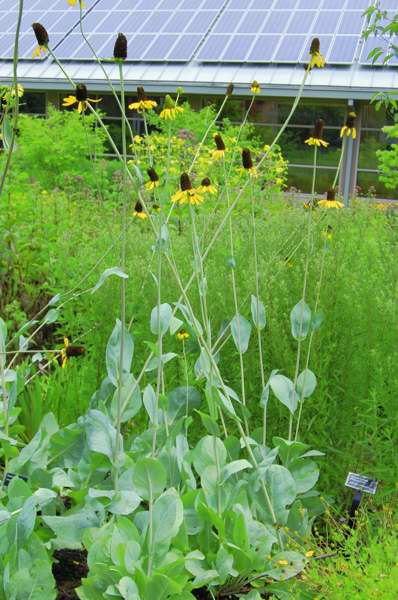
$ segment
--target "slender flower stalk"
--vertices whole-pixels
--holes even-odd
[[[308,210],[307,219],[307,250],[305,268],[303,285],[301,310],[300,319],[300,323],[299,338],[297,344],[296,365],[293,386],[294,384],[294,390],[296,389],[299,373],[301,355],[302,341],[301,337],[304,312],[304,303],[306,298],[308,279],[310,255],[311,255],[312,233],[312,209],[314,205],[315,195],[315,190],[317,166],[317,156],[318,146],[314,144],[313,174],[310,206],[310,210]],[[289,431],[288,438],[291,442],[293,433],[293,415],[290,413],[289,424]]]
[[[251,181],[250,191],[251,201],[252,230],[253,234],[253,254],[255,274],[255,285],[257,309],[257,316],[259,313],[260,286],[259,284],[260,276],[259,271],[257,247],[256,219],[255,208],[255,196],[253,187],[253,181]],[[265,382],[264,365],[261,330],[257,323],[256,329],[258,346],[260,372],[262,391],[265,389]],[[262,442],[265,447],[266,441],[267,417],[267,410],[264,405],[263,416],[263,426]]]
[[[327,240],[325,240],[323,247],[321,262],[320,273],[317,285],[317,292],[314,310],[314,313],[317,314],[318,309],[320,302],[320,295],[322,286],[326,253],[327,249]],[[300,426],[302,416],[302,412],[304,404],[304,393],[306,381],[306,377],[304,377],[301,394],[299,400],[299,411],[296,425],[295,436],[295,441],[299,440],[298,439]],[[315,333],[314,327],[311,331],[307,352],[305,368],[305,376],[308,371],[312,347],[313,340]]]
[[[120,299],[121,328],[119,358],[119,376],[117,398],[116,432],[115,455],[114,482],[116,491],[118,488],[119,460],[122,414],[123,373],[125,340],[126,320],[126,283],[125,278],[121,278]],[[124,119],[122,119],[122,156],[124,168],[123,171],[123,180],[121,226],[121,250],[120,259],[122,272],[124,273],[126,269],[127,226],[127,155],[126,132],[126,124]],[[121,104],[124,111],[125,109],[125,93],[124,84],[123,63],[119,61],[119,74],[121,94]]]

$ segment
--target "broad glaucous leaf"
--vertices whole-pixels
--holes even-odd
[[[311,396],[316,388],[317,382],[315,374],[309,369],[305,369],[299,376],[298,375],[296,388],[299,398],[306,398]]]
[[[166,472],[160,461],[154,458],[140,458],[134,466],[132,481],[134,486],[134,491],[145,500],[149,500],[151,497],[155,498],[161,494],[166,486],[167,478]]]
[[[266,314],[264,305],[261,300],[257,297],[251,294],[251,313],[253,322],[256,328],[260,330],[264,329],[266,325]]]
[[[141,600],[141,596],[140,596],[138,588],[134,580],[127,576],[124,576],[119,582],[116,586],[122,596],[123,600]]]
[[[220,429],[216,420],[211,417],[206,413],[204,413],[198,410],[196,410],[200,417],[203,425],[206,430],[210,435],[219,437],[220,435]]]
[[[73,514],[62,516],[42,516],[43,522],[55,533],[56,537],[52,542],[53,546],[59,549],[67,548],[72,549],[81,549],[83,533],[87,528],[98,527],[100,523],[99,519],[95,512],[87,509],[83,509]]]
[[[121,402],[121,422],[125,422],[133,418],[139,411],[142,405],[141,392],[137,381],[131,373],[123,375],[123,383],[120,391],[118,388],[115,392],[114,390],[111,406],[111,413],[115,422],[118,414],[118,407],[119,399]],[[119,390],[120,392],[120,399],[119,396]]]
[[[106,269],[101,275],[96,285],[92,288],[91,292],[92,294],[96,292],[103,284],[107,278],[113,275],[123,279],[127,279],[128,275],[122,271],[119,267],[113,267]]]
[[[11,147],[13,136],[13,119],[11,116],[11,114],[6,112],[3,116],[1,124],[1,130],[3,146],[5,151],[8,152]],[[13,147],[14,152],[18,146],[16,139],[18,138],[14,138]]]
[[[247,351],[250,339],[251,331],[251,325],[249,321],[244,317],[238,313],[231,321],[231,331],[234,342],[237,349],[240,353],[244,353]]]
[[[279,401],[287,407],[292,414],[294,414],[297,408],[298,401],[298,397],[296,391],[295,391],[293,382],[288,378],[278,373],[272,376],[269,381],[269,384],[274,394]]]
[[[59,316],[59,309],[50,309],[46,314],[43,320],[43,323],[47,324],[51,324],[58,320]]]
[[[121,321],[117,318],[115,326],[108,341],[106,349],[106,362],[108,377],[117,388],[122,377],[123,376],[119,373],[120,369],[120,357],[121,349],[122,327]],[[123,360],[122,369],[122,373],[129,373],[131,368],[132,361],[134,350],[134,344],[132,336],[126,328],[124,328]]]
[[[151,424],[159,424],[159,419],[160,413],[157,400],[156,394],[154,389],[152,385],[148,384],[144,390],[143,395],[143,403],[150,420]]]
[[[88,445],[91,451],[106,455],[112,462],[113,461],[116,444],[116,437],[117,433],[109,418],[104,414],[97,410],[90,410],[84,420]],[[119,445],[122,449],[122,444]]]
[[[183,313],[185,320],[188,324],[195,332],[196,333],[200,335],[203,335],[203,329],[200,323],[196,318],[189,310],[185,305],[181,303],[177,303],[176,305],[181,312]]]
[[[145,369],[145,372],[149,372],[154,370],[158,368],[159,362],[163,365],[169,362],[177,356],[177,354],[173,352],[167,352],[169,353],[165,353],[160,357],[156,356],[152,356],[152,357],[148,362],[148,363]]]
[[[254,467],[245,459],[240,459],[231,462],[224,466],[221,472],[221,482],[222,484],[233,475],[240,472],[240,471],[248,469],[252,469]]]
[[[173,316],[172,316],[170,320],[169,327],[169,331],[171,335],[175,335],[178,330],[180,329],[181,325],[183,325],[183,321]]]
[[[305,493],[314,487],[319,478],[319,469],[317,465],[314,461],[306,459],[297,459],[289,464],[289,470],[295,481],[298,494],[299,493]]]
[[[293,338],[297,340],[297,341],[301,341],[305,339],[309,331],[311,324],[312,313],[310,308],[302,298],[295,306],[292,310],[290,315],[291,325],[291,330]]]
[[[295,481],[288,469],[282,466],[273,464],[265,471],[265,484],[278,524],[285,524],[288,516],[288,511],[286,507],[292,504],[296,498],[297,492]],[[264,508],[269,512],[266,504],[264,503]]]
[[[264,388],[262,392],[260,400],[260,404],[263,408],[267,408],[268,403],[269,399],[270,385],[270,379],[279,372],[277,371],[279,370],[272,370],[268,381],[264,387]]]
[[[218,454],[218,464],[222,467],[226,464],[227,458],[227,451],[221,439],[213,436],[204,436],[198,443],[192,452],[193,461],[195,469],[199,475],[200,475],[207,466],[213,466],[217,464],[216,453]]]
[[[194,410],[200,407],[202,400],[201,394],[195,387],[189,386],[182,386],[174,389],[168,393],[168,408],[167,413],[169,421],[172,422],[176,419],[186,414],[190,414]]]
[[[308,561],[302,554],[294,551],[284,551],[277,554],[272,557],[273,567],[265,571],[266,575],[277,581],[283,581],[294,577],[304,570],[304,568]],[[282,564],[279,563],[280,560]]]
[[[183,505],[178,493],[174,488],[170,488],[159,497],[155,502],[153,509],[153,540],[154,544],[162,543],[173,538],[177,535],[183,520]]]
[[[3,319],[1,317],[0,320],[0,366],[3,370],[5,367],[6,362],[5,359],[5,351],[7,335],[7,327]]]
[[[172,309],[170,305],[166,303],[156,306],[152,309],[150,320],[150,328],[152,333],[156,335],[164,335],[167,331],[169,327],[172,316]]]

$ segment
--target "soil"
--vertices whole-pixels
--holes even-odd
[[[58,591],[57,600],[79,600],[75,590],[80,584],[82,578],[86,577],[88,572],[87,561],[87,554],[85,551],[64,549],[64,550],[55,551],[54,556],[55,561],[52,569],[54,577],[56,581]]]

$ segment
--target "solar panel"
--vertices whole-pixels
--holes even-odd
[[[98,0],[95,8],[85,21],[84,31],[97,54],[103,58],[112,58],[113,46],[117,32],[122,31],[128,39],[128,60],[149,62],[180,61],[189,61],[218,16],[219,10],[226,0]],[[57,54],[60,59],[86,60],[91,58],[90,50],[76,29],[59,47]]]
[[[328,62],[334,64],[350,64],[357,59],[361,39],[361,35],[365,22],[363,11],[367,8],[369,0],[229,0],[228,4],[218,20],[210,35],[204,42],[196,56],[200,62],[216,62],[303,63],[308,62],[310,43],[315,36],[321,39],[321,50]],[[228,38],[223,39],[220,34],[225,34]]]
[[[21,31],[19,43],[19,57],[25,59],[31,59],[33,51],[37,45],[36,39],[31,27],[33,22],[40,22],[49,30],[51,47],[55,49],[59,44],[73,29],[79,21],[79,11],[68,6],[65,0],[54,0],[50,2],[46,0],[24,0],[24,11],[21,23]],[[11,8],[9,0],[0,0],[0,59],[12,59],[15,41],[15,35],[18,13],[17,2]],[[88,15],[95,5],[95,0],[84,13],[84,18]]]

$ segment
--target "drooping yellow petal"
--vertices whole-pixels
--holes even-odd
[[[70,95],[66,97],[63,100],[62,106],[67,107],[71,106],[76,103],[77,103],[77,99],[76,96]]]

